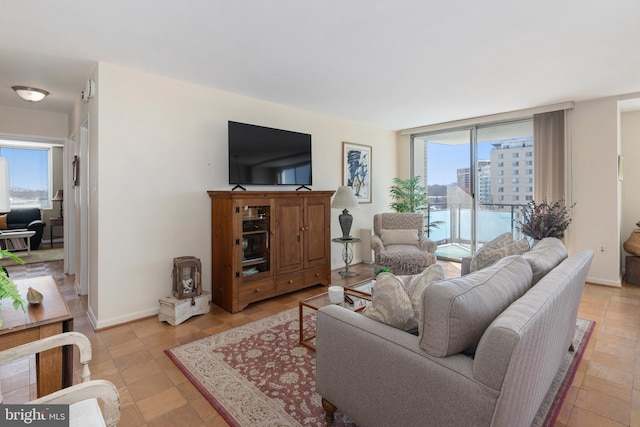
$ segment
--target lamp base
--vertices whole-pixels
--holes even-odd
[[[345,208],[339,216],[339,221],[341,229],[343,234],[342,239],[349,239],[351,238],[349,234],[352,225],[353,219],[352,215],[347,210]]]

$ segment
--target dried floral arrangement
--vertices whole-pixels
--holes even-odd
[[[521,217],[515,220],[516,228],[524,234],[536,240],[540,240],[547,237],[563,238],[565,231],[571,222],[570,212],[576,203],[568,207],[564,205],[564,199],[550,204],[545,200],[538,205],[534,200],[521,207]]]

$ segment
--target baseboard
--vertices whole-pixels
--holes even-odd
[[[94,324],[94,329],[97,331],[106,328],[145,318],[153,316],[157,316],[160,310],[159,303],[158,306],[153,308],[148,309],[133,313],[130,313],[126,315],[104,320],[98,321]]]
[[[621,280],[615,281],[605,279],[601,279],[593,277],[586,277],[586,282],[594,284],[620,288],[622,287],[622,282]]]

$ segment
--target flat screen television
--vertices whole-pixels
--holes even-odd
[[[312,185],[311,135],[303,133],[277,129],[255,125],[229,121],[228,126],[229,170],[229,184],[242,185]]]

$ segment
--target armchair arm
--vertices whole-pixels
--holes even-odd
[[[83,382],[90,381],[90,372],[88,367],[88,363],[91,359],[92,355],[91,344],[88,338],[83,334],[76,332],[68,332],[45,338],[1,351],[0,352],[0,364],[8,363],[38,353],[55,348],[67,345],[75,345],[79,348],[80,362],[83,366],[83,370],[81,376]],[[0,404],[2,401],[0,394]]]
[[[94,380],[71,386],[48,395],[29,402],[31,404],[67,404],[69,405],[91,399],[99,399],[104,402],[105,414],[104,418],[107,426],[115,426],[119,420],[120,416],[120,408],[119,393],[115,385],[108,381],[102,380]]]
[[[397,425],[399,419],[403,420],[403,425],[489,425],[498,394],[473,378],[471,357],[461,354],[440,358],[432,357],[419,347],[418,337],[383,324],[338,306],[328,306],[320,309],[317,314],[316,359],[316,391],[359,425]]]
[[[375,251],[376,253],[384,249],[384,245],[380,237],[379,236],[374,234],[371,239],[371,249]]]
[[[437,248],[437,244],[426,236],[427,235],[423,234],[419,241],[419,248],[428,252],[433,253],[435,252]]]
[[[32,230],[39,228],[44,228],[45,224],[43,220],[33,220],[28,224],[27,229]]]

